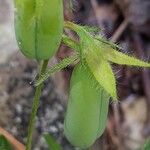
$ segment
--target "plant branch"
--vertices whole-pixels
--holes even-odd
[[[36,89],[34,99],[32,107],[32,111],[29,124],[28,133],[27,141],[26,146],[26,150],[31,150],[32,142],[32,137],[34,128],[35,120],[37,112],[39,105],[41,93],[43,85],[43,83],[42,83],[40,84],[36,87]],[[40,67],[39,76],[41,76],[41,74],[45,73],[48,63],[48,60],[46,60],[42,63],[44,64]]]

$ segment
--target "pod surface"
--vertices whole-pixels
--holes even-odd
[[[102,95],[103,93],[101,88],[96,88],[96,84],[95,81],[88,70],[80,64],[75,67],[71,79],[70,92],[69,99],[66,116],[65,119],[64,128],[64,132],[67,138],[73,145],[84,149],[92,145],[97,138],[104,129],[104,127],[106,124],[106,123],[109,101],[107,96],[107,99],[102,99]],[[102,107],[107,110],[107,111],[103,112],[107,114],[104,115],[101,111]],[[103,120],[105,120],[105,121],[104,125],[101,125]],[[107,101],[103,103],[102,101]],[[106,118],[101,118],[101,117],[105,117]],[[103,129],[99,128],[103,127]]]
[[[16,7],[15,16],[15,27],[16,37],[20,49],[24,55],[30,58],[34,58],[38,60],[42,60],[51,58],[56,52],[60,44],[62,36],[63,28],[63,1],[61,0],[15,0],[15,9]]]
[[[101,101],[100,105],[100,109],[99,122],[99,127],[97,137],[98,138],[102,135],[106,127],[107,120],[108,114],[109,105],[110,95],[103,89],[101,89],[101,96],[100,101]]]

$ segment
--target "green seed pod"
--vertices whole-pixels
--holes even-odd
[[[95,141],[103,132],[105,128],[106,124],[108,110],[109,102],[109,97],[104,90],[100,87],[99,86],[94,78],[87,68],[86,68],[80,64],[75,67],[75,68],[72,75],[71,80],[70,92],[68,106],[64,124],[64,132],[68,140],[75,146],[79,147],[83,149],[88,147],[92,145]]]
[[[62,36],[63,28],[63,1],[61,0],[15,0],[15,10],[16,8],[15,15],[15,27],[16,37],[19,47],[24,55],[28,57],[29,58],[33,58],[39,60],[45,60],[51,58],[56,52],[60,44]]]

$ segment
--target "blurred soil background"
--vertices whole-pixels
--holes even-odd
[[[15,39],[13,21],[13,14],[14,10],[12,0],[0,0],[0,126],[4,128],[15,136],[20,142],[25,143],[27,132],[27,127],[35,88],[30,84],[36,76],[37,66],[36,62],[26,59],[19,51]],[[65,8],[65,20],[69,20],[84,25],[93,25],[101,28],[101,34],[106,38],[116,42],[122,47],[122,51],[135,56],[144,60],[150,61],[150,0],[73,0],[73,12],[70,8],[70,0],[64,0]],[[123,66],[113,65],[113,68],[116,75],[118,86],[119,104],[110,104],[109,118],[107,123],[107,127],[103,136],[99,139],[97,141],[93,147],[93,150],[139,150],[145,141],[150,135],[150,71],[146,69],[134,68]],[[41,101],[36,124],[36,130],[34,136],[33,150],[48,150],[42,136],[43,134],[47,132],[54,136],[61,144],[65,150],[76,150],[67,141],[64,137],[63,132],[63,123],[67,102],[70,76],[73,68],[73,66],[69,66],[65,70],[54,75],[47,81],[45,83],[44,89],[41,97]],[[66,47],[62,45],[59,52],[55,58],[51,61],[49,66],[65,57],[71,55],[71,51]],[[70,32],[66,31],[68,34],[72,34]]]

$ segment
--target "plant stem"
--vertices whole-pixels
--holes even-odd
[[[39,105],[41,93],[43,85],[43,83],[39,84],[36,88],[35,95],[34,94],[34,99],[32,107],[32,113],[31,113],[29,125],[28,130],[28,134],[26,146],[26,150],[31,150],[32,142],[32,137],[34,128],[35,120],[37,112]],[[42,65],[40,66],[39,73],[39,78],[41,74],[42,75],[46,70],[48,62],[48,60],[44,60]]]

